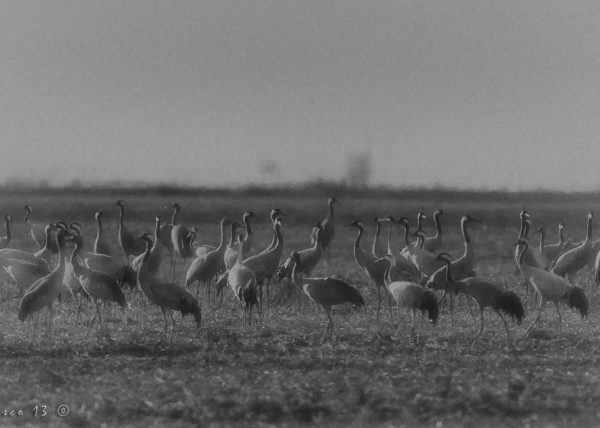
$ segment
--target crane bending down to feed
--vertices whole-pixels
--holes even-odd
[[[292,282],[301,288],[308,297],[317,304],[322,306],[327,315],[329,322],[321,340],[328,336],[331,340],[334,326],[331,311],[332,306],[346,303],[350,303],[360,308],[364,308],[365,303],[363,298],[358,290],[340,279],[329,277],[312,278],[308,277],[303,278],[299,284],[296,279],[296,270],[300,264],[300,260],[297,252],[293,252],[292,257],[295,263],[292,273]]]
[[[175,322],[173,316],[173,311],[180,311],[183,317],[188,314],[194,315],[197,327],[200,328],[202,316],[200,307],[196,298],[190,293],[182,287],[173,283],[165,282],[154,275],[147,269],[147,262],[151,250],[152,242],[147,236],[143,236],[146,248],[142,262],[137,273],[138,283],[140,288],[151,302],[160,307],[164,320],[164,342],[166,345],[168,328],[167,313],[171,319],[171,338],[168,344],[172,344],[175,326]]]
[[[582,319],[587,316],[589,307],[589,301],[585,292],[581,287],[571,284],[564,278],[540,268],[531,267],[523,262],[524,256],[528,247],[528,242],[522,238],[517,241],[517,247],[520,253],[519,265],[524,277],[529,281],[540,298],[540,308],[537,316],[531,324],[526,330],[523,337],[527,335],[531,329],[540,318],[545,304],[549,301],[553,303],[557,311],[558,317],[558,330],[561,331],[562,317],[560,312],[559,303],[564,302],[571,308],[575,308],[580,312]]]
[[[387,289],[397,303],[399,308],[402,307],[409,309],[411,313],[411,341],[415,341],[415,319],[417,311],[421,312],[421,321],[416,342],[420,341],[422,326],[426,311],[430,320],[437,325],[439,314],[439,310],[436,296],[424,287],[411,281],[393,281],[391,274],[392,267],[394,266],[394,258],[386,255],[385,260],[388,262],[385,271],[385,284]],[[395,335],[399,333],[402,324],[400,321]]]
[[[484,327],[484,312],[487,307],[493,309],[503,322],[506,330],[508,345],[512,345],[509,329],[506,320],[501,312],[503,312],[515,319],[516,323],[520,325],[525,315],[523,305],[519,297],[514,292],[508,291],[479,277],[471,277],[460,280],[453,279],[452,268],[452,262],[450,256],[446,253],[440,253],[437,257],[447,263],[444,269],[449,292],[462,293],[473,299],[478,305],[480,312],[480,327],[474,339],[474,341],[482,334]]]

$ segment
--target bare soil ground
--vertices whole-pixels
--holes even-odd
[[[534,230],[544,223],[554,242],[557,221],[565,221],[568,235],[579,241],[584,235],[586,212],[595,206],[557,200],[541,201],[482,202],[445,199],[435,200],[424,197],[412,200],[344,197],[338,208],[338,227],[330,261],[318,265],[314,275],[338,275],[358,287],[367,301],[366,315],[346,305],[334,309],[335,334],[333,342],[320,342],[327,321],[322,311],[286,283],[273,285],[271,306],[265,310],[264,321],[242,328],[240,307],[227,289],[223,304],[206,302],[206,290],[199,291],[204,320],[199,330],[190,318],[177,316],[174,343],[171,347],[160,345],[163,323],[161,312],[144,298],[127,295],[132,307],[127,313],[109,305],[105,313],[113,341],[98,341],[93,334],[84,342],[85,326],[74,326],[76,306],[67,295],[56,309],[53,334],[48,333],[40,314],[35,334],[27,335],[17,316],[19,290],[4,278],[0,292],[0,411],[23,410],[24,416],[0,416],[0,426],[230,426],[295,426],[309,424],[325,426],[595,426],[600,423],[600,411],[596,406],[600,397],[600,320],[597,290],[587,283],[587,272],[577,276],[591,300],[590,318],[582,321],[577,313],[564,307],[562,334],[556,333],[556,312],[549,305],[532,336],[517,343],[517,350],[507,347],[502,323],[492,311],[486,313],[487,326],[481,338],[472,345],[479,318],[471,316],[466,302],[461,299],[453,326],[445,309],[437,326],[426,324],[420,344],[410,343],[410,319],[395,312],[393,321],[385,308],[380,321],[375,320],[376,293],[352,258],[353,231],[341,225],[359,217],[370,225],[363,247],[371,247],[374,215],[404,215],[413,220],[420,208],[429,214],[437,207],[445,208],[446,247],[454,257],[463,251],[458,225],[460,217],[467,212],[484,221],[472,233],[479,259],[478,273],[524,297],[510,249],[518,233],[518,213],[525,203],[533,218]],[[285,256],[293,249],[307,248],[311,225],[326,215],[323,197],[236,196],[180,196],[183,223],[199,227],[198,242],[217,244],[219,219],[223,214],[236,219],[248,208],[257,213],[255,249],[264,248],[270,240],[268,210],[276,206],[290,213],[284,220]],[[13,193],[2,198],[0,209],[18,220],[27,201],[33,208],[32,220],[43,223],[60,220],[82,222],[88,245],[95,233],[93,211],[101,209],[107,213],[107,235],[116,240],[116,197],[126,199],[128,227],[150,232],[155,214],[170,218],[165,205],[174,199],[167,196],[107,194],[100,192],[45,196]],[[524,325],[509,324],[516,338],[533,319],[537,302],[528,300]],[[34,249],[21,226],[14,226],[15,248]],[[87,326],[94,313],[88,303],[82,320]],[[68,416],[56,415],[61,404],[69,405]],[[178,266],[178,283],[183,283],[184,269]],[[399,232],[395,231],[394,246],[400,249]]]

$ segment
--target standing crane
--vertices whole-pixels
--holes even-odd
[[[318,239],[320,239],[322,247],[327,259],[329,258],[329,250],[330,244],[335,234],[335,221],[334,204],[338,203],[337,199],[332,197],[328,199],[328,213],[326,217],[320,223],[323,229],[320,233]],[[317,238],[315,234],[311,234],[311,244],[315,245],[314,242]]]
[[[115,204],[119,207],[119,217],[118,240],[123,251],[127,262],[129,262],[129,257],[138,255],[144,251],[144,244],[142,238],[136,238],[127,228],[124,223],[125,207],[122,200],[118,200]]]
[[[183,316],[190,314],[194,316],[196,322],[197,328],[200,328],[202,316],[200,306],[196,298],[185,289],[174,283],[164,282],[148,271],[147,266],[147,258],[149,257],[152,243],[148,236],[143,237],[146,246],[145,257],[140,266],[137,276],[139,286],[150,301],[152,303],[160,307],[164,320],[164,342],[166,345],[167,339],[167,332],[168,326],[167,313],[171,319],[171,338],[168,344],[172,344],[175,327],[175,322],[173,316],[172,311],[179,311]]]
[[[204,256],[195,258],[187,271],[185,281],[186,287],[192,285],[195,281],[199,282],[196,294],[196,299],[200,288],[200,282],[203,282],[205,287],[207,287],[208,301],[210,304],[210,282],[217,274],[225,269],[223,257],[225,250],[225,229],[226,225],[231,223],[229,219],[223,218],[220,223],[220,228],[221,234],[219,246],[216,249],[211,251]]]
[[[235,221],[231,223],[231,230],[229,243],[227,245],[224,252],[223,258],[225,269],[228,270],[232,268],[235,264],[238,258],[239,248],[238,242],[234,240],[239,237],[236,235],[236,231],[241,225]],[[242,239],[241,241],[243,249],[244,242],[243,235],[241,235]]]
[[[238,299],[242,306],[242,321],[244,326],[246,322],[246,314],[248,314],[248,324],[251,325],[252,315],[252,307],[257,305],[257,310],[261,319],[262,317],[258,297],[258,284],[254,272],[243,264],[243,246],[244,242],[243,235],[240,235],[238,241],[238,250],[236,254],[237,258],[235,263],[229,270],[227,274],[227,281],[237,299]]]
[[[62,289],[62,282],[64,274],[65,263],[65,259],[63,255],[63,248],[66,240],[71,237],[67,231],[59,228],[55,237],[58,250],[58,262],[56,267],[50,272],[32,283],[26,291],[21,300],[19,305],[18,316],[19,320],[24,321],[32,314],[46,307],[50,315],[50,321],[49,325],[50,331],[52,330],[53,310],[53,302],[56,300]]]
[[[524,263],[524,256],[529,245],[527,240],[520,239],[516,242],[520,253],[519,265],[524,276],[532,285],[534,289],[540,298],[540,308],[537,316],[524,333],[523,337],[527,336],[532,327],[540,318],[545,304],[549,301],[553,303],[557,311],[558,317],[558,329],[560,333],[562,322],[562,317],[560,312],[559,303],[564,302],[571,308],[575,308],[580,312],[582,319],[587,316],[589,307],[589,301],[587,296],[582,288],[578,286],[570,284],[566,279],[551,272],[548,272],[540,268],[533,267]]]
[[[321,224],[315,225],[316,231],[316,238],[312,247],[307,249],[292,252],[288,258],[279,266],[275,273],[275,277],[280,281],[285,277],[290,277],[294,266],[294,260],[293,253],[297,254],[301,264],[301,267],[296,269],[296,275],[301,273],[306,276],[310,275],[312,271],[318,263],[321,258],[323,251],[319,236],[323,229]]]
[[[436,229],[436,235],[431,237],[427,237],[424,242],[423,247],[424,250],[429,251],[433,253],[441,249],[443,242],[443,234],[442,229],[441,222],[440,218],[444,213],[443,209],[436,209],[433,214],[433,218]]]
[[[453,278],[452,272],[452,261],[450,257],[447,253],[440,253],[437,257],[447,263],[444,269],[448,286],[448,290],[464,294],[473,299],[478,305],[480,312],[480,327],[474,339],[473,343],[482,334],[484,327],[484,312],[487,307],[491,307],[502,320],[506,330],[508,345],[512,345],[509,329],[506,320],[501,312],[511,316],[520,325],[524,317],[524,307],[518,295],[513,292],[504,290],[502,287],[491,283],[484,278],[476,277],[471,277],[460,280]]]
[[[291,253],[295,263],[292,273],[292,281],[295,285],[300,286],[306,295],[315,303],[323,307],[328,318],[329,322],[321,340],[328,336],[331,341],[334,325],[331,315],[332,306],[350,303],[359,308],[364,308],[365,303],[363,298],[358,290],[345,282],[339,279],[331,277],[317,277],[319,278],[303,277],[299,285],[296,279],[296,269],[301,268],[300,259],[297,252]]]
[[[161,220],[159,216],[155,216],[155,224],[153,244],[146,261],[148,271],[153,275],[157,275],[161,265],[162,259],[162,245],[160,242],[160,236]],[[136,273],[139,269],[143,260],[146,256],[144,252],[133,259],[130,265],[132,270]]]
[[[406,246],[405,248],[409,255],[411,261],[423,275],[430,276],[442,266],[443,262],[436,258],[436,255],[425,250],[413,246],[409,241],[409,220],[403,217],[397,220],[393,217],[389,217],[390,221],[394,223],[401,224],[404,228],[404,241]]]
[[[394,264],[394,259],[390,256],[386,256],[385,260],[388,262],[385,271],[385,286],[396,302],[399,308],[403,307],[410,310],[412,319],[411,328],[411,341],[415,340],[415,319],[417,311],[421,311],[421,322],[416,342],[420,341],[423,320],[426,312],[435,326],[439,316],[439,310],[437,300],[435,295],[424,287],[411,281],[394,281],[391,275],[391,271]],[[402,324],[399,322],[396,335],[399,333]]]
[[[79,235],[75,235],[72,239],[75,244],[75,247],[71,255],[70,263],[73,269],[73,273],[80,283],[82,288],[92,299],[96,308],[96,314],[91,322],[85,337],[84,341],[89,334],[93,326],[96,316],[98,317],[100,329],[99,334],[109,337],[108,331],[103,324],[100,308],[100,302],[114,302],[118,304],[125,310],[126,306],[125,297],[117,281],[113,276],[89,269],[79,263],[78,256],[83,245],[83,238]]]
[[[377,320],[379,320],[381,305],[381,289],[385,287],[385,279],[386,259],[378,259],[363,250],[360,246],[360,242],[364,232],[364,222],[361,220],[357,220],[347,225],[347,227],[353,227],[357,229],[358,233],[354,243],[354,258],[356,263],[367,276],[375,287],[377,291],[378,302],[377,311]],[[390,313],[390,317],[393,317],[392,312],[392,304],[390,295],[386,293],[388,300],[388,304]]]

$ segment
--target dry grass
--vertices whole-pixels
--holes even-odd
[[[594,426],[600,421],[595,405],[600,397],[598,293],[587,285],[592,305],[590,318],[582,322],[574,311],[565,309],[562,335],[556,335],[554,310],[548,308],[532,337],[519,343],[517,351],[506,347],[503,326],[492,312],[487,313],[487,324],[482,338],[471,347],[475,326],[466,306],[461,307],[453,327],[445,311],[438,326],[426,325],[421,345],[409,343],[409,326],[394,338],[398,315],[391,321],[386,311],[379,323],[374,318],[376,295],[350,256],[354,232],[339,226],[329,267],[321,263],[314,274],[336,274],[356,285],[367,299],[367,315],[363,315],[346,306],[334,309],[335,341],[322,344],[320,340],[326,321],[323,313],[304,297],[298,307],[295,290],[285,284],[273,286],[274,299],[261,324],[242,329],[240,308],[228,291],[223,306],[208,305],[202,289],[203,326],[198,330],[191,319],[178,317],[173,347],[161,347],[162,316],[158,308],[132,298],[132,310],[125,314],[113,307],[106,309],[113,342],[103,344],[92,337],[83,343],[84,327],[73,327],[75,306],[71,300],[63,301],[56,314],[54,333],[48,336],[40,318],[36,337],[26,336],[16,316],[18,298],[0,301],[0,342],[2,346],[0,408],[26,409],[23,417],[0,417],[0,425],[51,425],[92,426],[107,422],[108,426],[266,425],[293,426],[308,423],[332,426],[371,426],[392,423],[396,426],[525,426]],[[460,216],[467,211],[486,222],[472,232],[480,259],[478,273],[523,295],[511,256],[522,201],[494,205],[456,201],[360,199],[347,198],[339,205],[340,223],[355,218],[371,219],[375,214],[415,215],[420,208],[430,212],[440,204],[452,216],[446,220],[448,250],[455,255],[463,251],[457,226]],[[199,242],[215,244],[218,239],[217,219],[223,215],[238,217],[244,209],[252,209],[260,217],[256,225],[256,248],[264,247],[270,239],[267,212],[274,205],[290,213],[284,221],[285,252],[307,246],[310,225],[324,215],[324,201],[307,198],[214,197],[209,198],[180,198],[183,222],[199,226]],[[43,222],[61,219],[83,222],[86,236],[94,235],[93,211],[100,208],[109,214],[107,235],[115,237],[113,195],[66,196],[61,199],[16,194],[4,199],[0,208],[18,218],[25,201],[34,205],[33,220]],[[548,203],[527,206],[537,225],[544,221],[552,233],[557,220],[565,220],[569,234],[580,239],[584,232],[586,207]],[[129,197],[127,223],[142,231],[151,230],[155,213],[168,217],[168,197]],[[34,420],[30,412],[34,405],[47,405],[48,416]],[[19,293],[15,287],[5,282],[0,298],[11,298]],[[55,415],[57,405],[69,404],[71,413],[62,419]],[[15,230],[17,244],[30,245],[20,230]],[[83,318],[88,324],[93,313],[90,305]],[[522,333],[525,327],[511,324],[512,332]],[[526,313],[525,325],[533,319],[530,305]],[[364,247],[371,244],[370,230]],[[399,321],[408,326],[407,317]],[[585,284],[585,274],[578,281]]]

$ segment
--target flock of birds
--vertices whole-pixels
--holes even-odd
[[[124,201],[116,201],[119,212],[117,240],[122,254],[115,254],[104,233],[101,211],[95,213],[97,232],[90,252],[85,250],[81,227],[78,223],[59,222],[43,225],[30,222],[31,208],[27,205],[23,226],[40,249],[34,253],[12,247],[10,216],[4,216],[6,235],[0,238],[0,265],[22,292],[18,310],[19,320],[28,322],[27,332],[33,315],[46,309],[48,328],[52,330],[53,304],[66,292],[73,296],[77,304],[77,326],[84,297],[95,304],[95,314],[86,334],[86,339],[97,317],[99,325],[99,337],[109,337],[102,318],[102,305],[112,301],[126,310],[135,296],[139,299],[145,297],[162,311],[164,322],[163,342],[168,340],[168,316],[171,320],[171,343],[175,326],[173,310],[192,315],[200,328],[202,318],[198,295],[202,283],[210,304],[212,284],[223,299],[223,288],[229,287],[240,304],[243,324],[251,324],[253,306],[262,318],[263,299],[268,304],[273,283],[287,278],[325,311],[329,320],[322,339],[332,337],[334,326],[331,311],[333,306],[348,303],[364,310],[365,300],[357,288],[334,276],[310,277],[312,271],[323,258],[329,262],[331,245],[336,233],[335,198],[329,198],[327,217],[312,227],[310,248],[292,251],[282,262],[283,244],[282,223],[285,213],[275,207],[270,213],[273,235],[270,244],[260,252],[250,255],[253,248],[252,211],[244,212],[241,223],[223,218],[220,223],[221,238],[217,246],[195,244],[197,230],[179,223],[180,205],[172,203],[173,214],[170,223],[162,223],[160,217],[155,218],[154,233],[137,236],[126,227]],[[382,295],[386,294],[391,319],[395,307],[410,311],[411,319],[410,339],[419,341],[425,317],[437,324],[442,303],[448,298],[452,318],[452,295],[465,295],[479,307],[480,326],[474,341],[480,336],[484,328],[484,310],[490,307],[503,321],[509,346],[512,341],[505,314],[520,324],[526,314],[520,296],[487,279],[476,274],[477,260],[468,228],[479,221],[470,215],[463,216],[460,223],[464,245],[463,255],[453,260],[445,250],[440,209],[432,213],[437,234],[427,237],[423,230],[424,213],[418,213],[416,233],[411,234],[408,219],[389,216],[375,218],[376,232],[370,252],[361,246],[366,224],[361,219],[346,225],[357,232],[353,250],[355,262],[377,291],[377,320],[380,316]],[[588,315],[589,301],[583,288],[573,283],[574,276],[586,266],[594,268],[596,286],[600,281],[600,241],[592,241],[592,212],[588,214],[586,239],[579,243],[565,241],[563,226],[559,225],[559,242],[546,245],[544,228],[540,228],[540,246],[534,250],[528,236],[532,219],[524,209],[520,214],[520,231],[515,243],[515,262],[523,279],[527,299],[532,289],[539,298],[539,312],[522,337],[526,337],[538,320],[546,303],[552,301],[557,311],[559,332],[562,324],[560,304],[577,309],[583,318]],[[186,271],[184,286],[174,283],[178,262],[185,266],[188,259],[193,259]],[[394,227],[400,227],[403,249],[395,252],[391,243]],[[171,280],[164,280],[159,271],[169,259]],[[414,323],[420,312],[421,318],[418,334]],[[380,237],[387,224],[387,243]],[[197,287],[195,295],[187,291],[196,283]],[[126,299],[127,287],[132,291]]]

